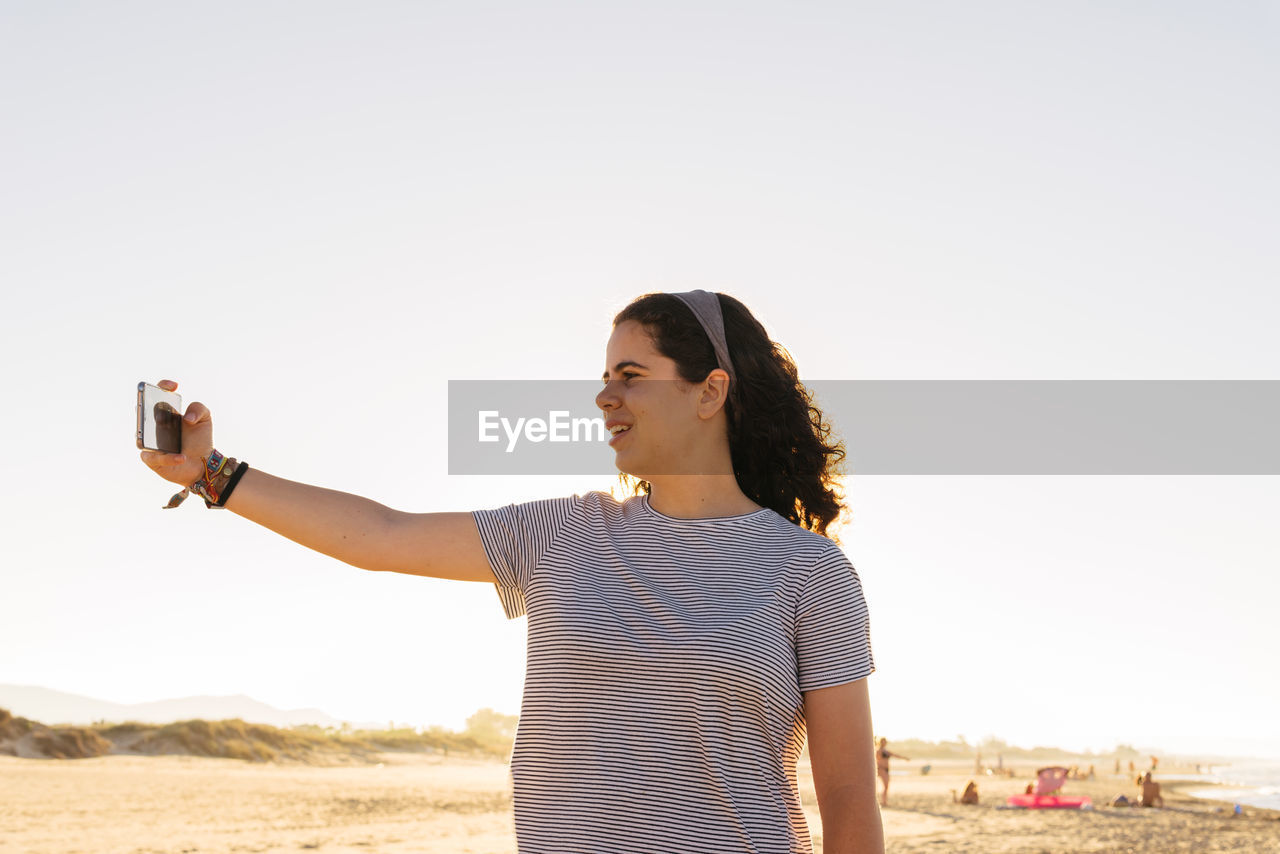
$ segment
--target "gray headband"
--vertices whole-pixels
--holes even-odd
[[[717,295],[701,289],[691,291],[669,294],[678,298],[688,306],[705,331],[712,344],[719,365],[730,377],[731,389],[736,386],[736,375],[731,362],[726,340],[720,303]]]

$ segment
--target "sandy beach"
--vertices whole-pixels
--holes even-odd
[[[505,763],[428,755],[386,753],[379,764],[321,767],[184,756],[109,756],[76,760],[47,760],[0,757],[0,852],[7,854],[105,854],[112,851],[144,854],[220,854],[224,852],[425,852],[437,854],[516,854],[509,773]],[[920,761],[899,764],[906,773],[891,778],[890,807],[882,812],[889,852],[1212,852],[1280,852],[1280,812],[1248,808],[1243,816],[1231,818],[1229,804],[1193,799],[1165,783],[1165,809],[1115,808],[1105,806],[1115,794],[1134,792],[1127,776],[1068,782],[1065,793],[1092,796],[1096,809],[1027,811],[1002,808],[1005,796],[1023,790],[1025,778],[978,778],[982,803],[975,807],[953,804],[950,789],[961,789],[973,770],[956,763],[934,763],[930,775],[920,776]],[[817,852],[822,852],[819,816],[808,764],[799,765],[802,796]]]

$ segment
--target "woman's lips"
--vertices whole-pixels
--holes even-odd
[[[635,428],[633,426],[617,434],[612,436],[608,442],[608,445],[612,447],[630,433]]]

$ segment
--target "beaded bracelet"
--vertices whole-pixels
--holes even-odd
[[[234,458],[225,457],[215,449],[206,457],[202,457],[205,467],[205,474],[193,484],[172,496],[163,509],[170,509],[178,506],[193,492],[204,498],[207,509],[223,508],[232,491],[249,468],[247,462],[239,462]]]

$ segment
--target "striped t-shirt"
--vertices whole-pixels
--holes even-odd
[[[520,854],[738,854],[811,854],[811,840],[798,793],[796,763],[806,737],[802,692],[862,679],[874,670],[866,605],[855,569],[837,544],[766,509],[734,517],[676,519],[653,510],[644,494],[619,501],[604,491],[583,494],[514,504],[473,513],[507,618],[528,614],[526,680],[511,764],[517,841]]]

